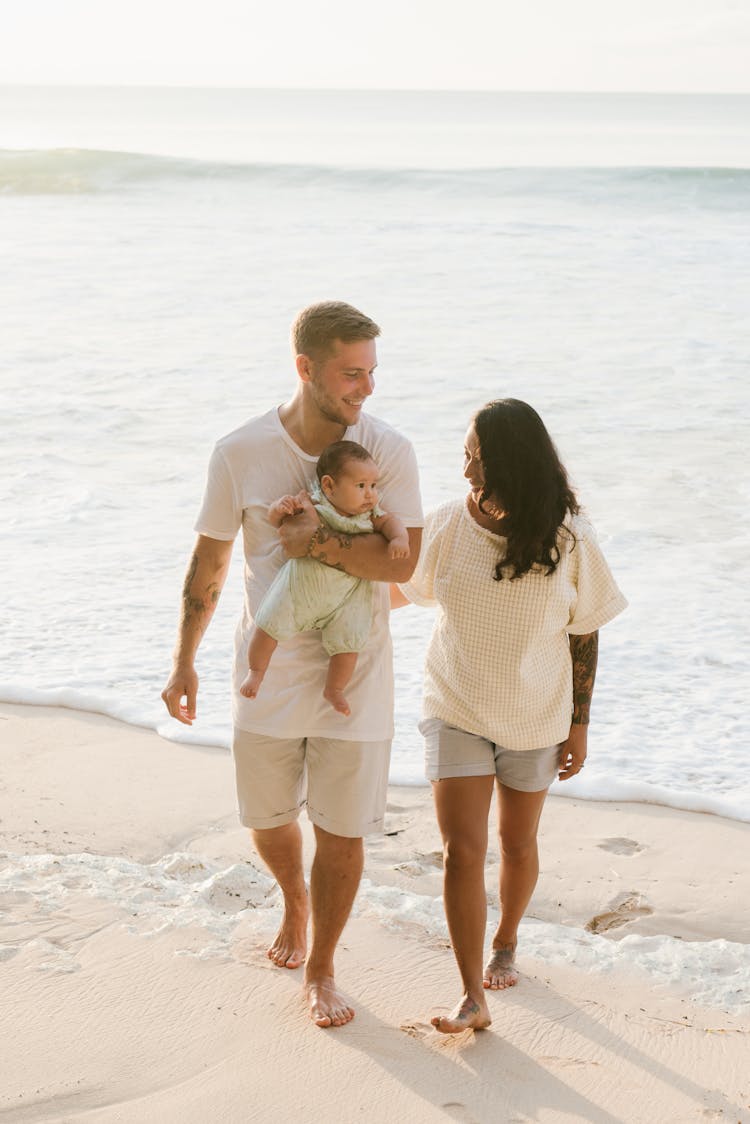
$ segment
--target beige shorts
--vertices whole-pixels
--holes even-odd
[[[334,835],[356,838],[382,831],[386,800],[391,741],[351,741],[321,737],[282,739],[234,728],[233,748],[240,819],[248,828],[265,829],[285,825],[297,819],[302,807],[306,806],[309,820]]]
[[[438,718],[428,718],[419,723],[419,727],[425,739],[425,767],[427,779],[432,781],[456,777],[483,776],[495,776],[500,783],[512,789],[527,792],[538,792],[546,789],[557,776],[560,757],[560,745],[526,750],[510,750],[478,735],[451,726]]]

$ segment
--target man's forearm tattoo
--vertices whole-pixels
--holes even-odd
[[[330,567],[343,571],[345,567],[338,561],[329,560],[325,548],[326,542],[336,542],[341,550],[350,549],[352,544],[352,536],[335,530],[322,522],[314,535],[314,541],[319,549],[314,555],[316,560]]]
[[[202,633],[205,629],[219,599],[221,591],[220,585],[216,582],[210,582],[207,586],[203,597],[197,596],[193,591],[193,584],[198,568],[198,557],[194,554],[191,559],[185,579],[182,594],[182,626],[197,625]]]
[[[590,708],[596,673],[598,657],[598,631],[582,636],[570,635],[569,639],[572,659],[573,689],[573,723],[584,725],[589,723],[590,715]]]

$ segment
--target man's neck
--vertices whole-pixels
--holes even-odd
[[[343,438],[347,429],[345,425],[329,420],[321,414],[314,404],[308,402],[301,396],[296,395],[293,399],[279,408],[280,421],[291,438],[303,451],[310,455],[317,456],[330,444]]]

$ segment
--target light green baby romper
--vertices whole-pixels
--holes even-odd
[[[280,642],[300,632],[321,629],[322,643],[328,655],[360,651],[367,640],[372,620],[372,582],[330,567],[312,558],[303,557],[288,560],[280,570],[263,599],[255,616],[255,624]],[[315,488],[312,493],[313,503],[321,518],[333,529],[348,534],[373,533],[372,516],[381,516],[385,513],[377,505],[373,512],[355,516],[345,516],[336,511],[319,489]]]

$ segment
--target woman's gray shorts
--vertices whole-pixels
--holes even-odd
[[[499,782],[513,789],[526,792],[537,792],[546,789],[557,776],[561,749],[559,745],[528,750],[510,750],[478,735],[451,726],[438,718],[428,718],[419,723],[419,728],[425,739],[425,767],[427,779],[431,781],[456,777],[495,776]]]

